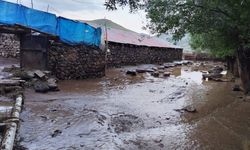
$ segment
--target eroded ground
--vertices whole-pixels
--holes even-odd
[[[22,121],[19,136],[21,145],[31,150],[73,150],[90,149],[117,150],[121,149],[128,150],[132,150],[141,149],[145,150],[188,149],[218,149],[233,150],[237,149],[248,150],[250,146],[250,102],[243,101],[242,97],[242,93],[232,91],[233,82],[207,82],[202,80],[202,73],[198,71],[192,71],[192,67],[185,66],[174,68],[172,77],[164,78],[155,78],[147,73],[138,75],[134,77],[125,75],[125,71],[134,67],[128,67],[108,70],[107,77],[100,79],[95,79],[79,81],[63,81],[59,83],[60,92],[54,92],[46,94],[38,94],[28,89],[25,93],[25,108],[22,114]],[[197,109],[196,113],[183,112],[178,110],[190,105]],[[141,67],[152,67],[149,65],[142,65]]]

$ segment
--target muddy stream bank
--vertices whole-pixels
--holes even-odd
[[[138,149],[148,150],[157,149],[223,149],[228,150],[241,149],[245,150],[249,149],[250,143],[250,102],[244,102],[241,97],[242,93],[232,91],[233,82],[224,82],[202,81],[202,72],[193,70],[190,66],[176,67],[173,71],[173,75],[166,78],[162,77],[158,78],[153,77],[148,73],[140,74],[136,76],[127,76],[125,70],[141,67],[151,67],[151,65],[142,65],[134,67],[125,67],[118,69],[109,69],[105,78],[79,81],[62,81],[59,83],[60,91],[43,94],[36,93],[30,89],[25,90],[25,105],[24,110],[21,115],[22,120],[18,137],[20,144],[30,150],[66,150],[97,149],[112,150],[129,149],[133,150]],[[191,105],[198,111],[195,113],[176,111],[182,108]]]

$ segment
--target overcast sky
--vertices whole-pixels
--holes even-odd
[[[108,19],[113,21],[127,28],[140,33],[150,33],[146,31],[141,28],[146,25],[146,20],[145,13],[142,11],[138,12],[134,14],[129,13],[128,8],[120,9],[116,11],[107,11],[105,8],[104,4],[105,0],[33,0],[34,8],[35,9],[44,10],[42,11],[47,11],[48,6],[49,4],[49,12],[57,14],[57,15],[72,19],[90,20],[107,18]],[[17,3],[17,1],[22,4],[26,6],[31,7],[31,0],[5,0],[7,1]]]

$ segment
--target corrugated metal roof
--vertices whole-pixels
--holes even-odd
[[[119,43],[129,44],[141,46],[156,47],[174,48],[176,48],[180,49],[182,47],[179,47],[161,39],[157,37],[152,37],[148,35],[144,34],[139,34],[134,32],[130,32],[117,29],[116,29],[111,28],[107,29],[108,34],[107,39],[108,37],[108,41]],[[106,37],[105,34],[106,34],[104,29],[103,31],[104,37]]]
[[[139,33],[122,30],[117,29],[108,27],[107,30],[108,34],[107,39],[108,37],[108,41],[118,43],[129,44],[141,46],[155,47],[174,48],[179,49],[183,49],[183,48],[172,44],[168,42],[167,41],[157,37],[153,37],[145,34],[139,34]],[[105,29],[102,25],[102,35],[104,39],[106,38],[106,34]],[[88,24],[90,24],[95,27],[100,27],[100,25],[96,25],[98,24],[88,22]]]

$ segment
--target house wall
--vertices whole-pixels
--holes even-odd
[[[65,44],[57,43],[52,43],[48,51],[48,67],[52,72],[55,75],[60,79],[77,79],[94,78],[101,77],[105,75],[105,52],[99,48],[89,47],[83,45],[79,46],[70,46]]]
[[[20,40],[18,36],[14,34],[12,34],[0,33],[0,56],[7,57],[15,57],[13,58],[19,57],[20,51]]]
[[[162,48],[150,47],[142,46],[138,46],[126,44],[122,44],[110,42],[109,45],[110,53],[108,53],[107,58],[108,58],[108,62],[107,62],[109,67],[117,67],[125,65],[132,65],[150,63],[161,63],[173,61],[182,59],[182,49]]]

